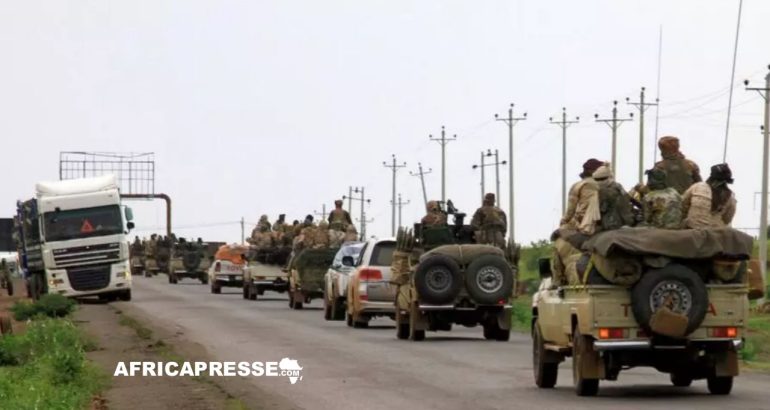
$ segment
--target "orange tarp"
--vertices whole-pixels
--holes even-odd
[[[239,265],[244,265],[246,262],[242,255],[245,255],[249,250],[248,246],[238,245],[222,245],[217,251],[215,255],[215,260],[225,260],[229,261],[234,264]]]

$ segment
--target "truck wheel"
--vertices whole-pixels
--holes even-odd
[[[14,292],[13,280],[9,278],[7,282],[7,290],[8,296],[13,296]]]
[[[209,284],[208,283],[208,274],[206,273],[202,273],[199,279],[203,285]]]
[[[598,392],[599,384],[599,380],[587,378],[583,375],[582,367],[587,355],[592,351],[592,341],[590,337],[581,335],[577,326],[573,335],[573,382],[577,396],[595,396]]]
[[[12,323],[10,317],[5,316],[1,316],[3,317],[0,317],[0,335],[8,335],[13,333],[12,327]]]
[[[405,320],[401,313],[401,311],[398,307],[396,310],[396,315],[395,319],[396,323],[396,333],[397,339],[402,340],[406,340],[409,338],[410,330],[409,322]]]
[[[324,298],[324,319],[328,321],[332,320],[332,305],[325,296]]]
[[[535,320],[533,335],[533,365],[535,384],[540,388],[553,388],[556,384],[558,376],[558,362],[545,362],[550,352],[545,349],[545,343],[538,325]]]
[[[714,376],[707,379],[707,385],[709,392],[713,395],[730,395],[733,385],[733,377],[731,376],[717,377],[719,376]]]
[[[28,291],[29,297],[35,301],[39,300],[42,292],[42,288],[41,279],[39,274],[34,274],[29,277]]]
[[[122,301],[131,301],[132,297],[132,293],[130,288],[119,293],[118,294],[118,299]]]
[[[344,299],[339,298],[335,298],[334,303],[332,307],[332,320],[339,321],[345,320],[345,312],[346,308]]]
[[[210,285],[210,289],[212,294],[221,294],[221,285],[215,281],[212,281]]]
[[[353,318],[351,314],[346,312],[346,323],[348,327],[353,327]]]
[[[257,300],[258,295],[261,295],[258,288],[249,286],[249,300]]]
[[[690,334],[702,324],[708,308],[708,294],[705,285],[698,275],[687,267],[676,264],[671,264],[662,268],[649,271],[643,275],[639,282],[633,287],[631,295],[632,311],[637,321],[648,334],[653,333],[650,327],[650,319],[655,312],[666,304],[673,312],[687,316],[688,320],[685,336]]]
[[[146,278],[152,277],[152,272],[151,272],[147,270],[145,270],[143,274]]]
[[[692,377],[686,374],[682,373],[670,373],[670,379],[673,385],[677,387],[690,387],[693,381]]]
[[[244,300],[248,300],[250,296],[250,288],[248,284],[244,284],[242,290],[242,296]]]
[[[353,327],[356,328],[361,329],[370,327],[369,326],[369,322],[368,318],[363,316],[359,314],[360,315],[355,315],[353,319]]]
[[[296,299],[294,295],[292,295],[290,301],[291,299],[291,309],[295,310],[299,310],[303,309],[303,303],[302,299]]]
[[[509,264],[505,259],[495,255],[482,255],[473,260],[467,267],[465,281],[468,292],[474,301],[480,304],[499,304],[500,301],[507,301],[511,296],[513,289],[513,272]]]
[[[420,330],[416,329],[418,317],[420,314],[419,310],[413,306],[410,308],[409,327],[409,340],[414,341],[423,341],[425,338],[425,330]]]
[[[444,304],[451,303],[459,293],[463,285],[461,269],[455,260],[447,256],[436,254],[428,257],[418,265],[414,278],[414,283],[421,300],[433,304]]]

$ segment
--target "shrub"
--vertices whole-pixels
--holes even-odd
[[[75,309],[76,303],[75,301],[58,294],[47,294],[42,296],[39,300],[33,303],[25,302],[17,302],[11,308],[15,318],[18,321],[23,321],[35,318],[40,316],[52,318],[68,316]]]

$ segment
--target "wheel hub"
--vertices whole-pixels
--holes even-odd
[[[438,267],[440,268],[435,268],[428,271],[425,277],[426,279],[426,285],[432,290],[438,292],[443,292],[449,289],[452,280],[450,272],[448,270]]]
[[[655,312],[662,307],[666,307],[675,313],[687,315],[692,307],[692,295],[690,290],[682,282],[671,280],[667,280],[659,283],[654,287],[650,295],[650,306],[652,311]]]
[[[476,275],[476,281],[478,288],[486,293],[494,293],[498,291],[502,288],[504,280],[503,279],[503,273],[498,268],[491,266],[486,266],[479,270]]]

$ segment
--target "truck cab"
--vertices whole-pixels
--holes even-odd
[[[115,177],[108,176],[74,180],[37,183],[35,198],[17,204],[17,219],[23,264],[27,274],[31,296],[36,299],[44,293],[57,293],[69,297],[76,297],[96,295],[106,300],[131,300],[131,276],[129,262],[129,248],[126,235],[133,226],[131,209],[122,205]]]

